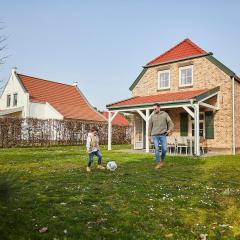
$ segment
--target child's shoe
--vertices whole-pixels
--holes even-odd
[[[97,169],[104,170],[105,170],[105,167],[99,164],[97,165]]]

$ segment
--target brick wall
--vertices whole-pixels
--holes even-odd
[[[190,61],[185,61],[174,63],[168,65],[152,67],[147,69],[147,70],[133,90],[132,93],[133,96],[138,96],[151,95],[166,92],[187,91],[197,89],[210,89],[220,85],[220,92],[219,96],[220,110],[215,112],[214,117],[214,129],[215,139],[210,139],[205,141],[206,146],[209,148],[221,149],[229,153],[231,152],[232,144],[232,86],[230,77],[221,70],[207,59],[204,57],[200,58],[197,58]],[[193,87],[189,88],[179,88],[179,67],[184,65],[193,65]],[[158,70],[165,70],[169,68],[171,77],[170,90],[162,91],[157,90],[158,83]],[[179,110],[175,110],[174,116],[176,127],[176,134],[178,134],[178,126],[177,113],[179,116]],[[216,102],[216,98],[212,98],[210,102]],[[210,110],[205,108],[199,111],[206,110]]]

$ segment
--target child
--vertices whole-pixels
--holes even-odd
[[[102,166],[102,156],[99,149],[99,139],[97,133],[98,135],[98,128],[93,126],[88,134],[86,145],[88,155],[89,153],[88,164],[86,170],[88,172],[92,171],[91,170],[91,166],[93,161],[94,154],[95,155],[98,157],[98,163],[97,168],[103,170],[106,168]]]

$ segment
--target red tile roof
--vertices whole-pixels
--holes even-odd
[[[189,39],[184,39],[184,40],[175,46],[159,56],[148,63],[147,64],[147,65],[151,65],[165,62],[172,61],[185,58],[201,55],[207,54],[207,52],[202,49],[194,43]]]
[[[107,105],[107,108],[120,107],[128,106],[132,106],[144,104],[153,104],[157,102],[160,103],[170,102],[179,101],[189,100],[201,94],[210,91],[207,89],[201,89],[199,90],[183,91],[175,92],[161,93],[161,94],[146,96],[138,96],[134,97],[124,100],[111,104]]]
[[[119,113],[115,116],[115,117],[112,122],[113,125],[128,126],[129,126],[129,122],[125,116],[123,114]],[[104,115],[107,120],[108,118],[108,112],[103,112],[102,114]],[[114,114],[113,112],[112,115]]]
[[[88,121],[106,121],[106,119],[99,113],[92,108],[86,99],[77,87],[70,85],[37,78],[20,74],[16,74],[29,94],[30,96],[30,101],[35,102],[47,102],[50,104],[67,119],[76,119]]]

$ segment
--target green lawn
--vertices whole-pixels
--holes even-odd
[[[0,149],[0,239],[26,240],[47,239],[146,239],[198,239],[200,234],[208,234],[209,239],[240,239],[240,156],[227,156],[203,158],[183,157],[167,157],[166,168],[154,170],[154,156],[149,154],[139,154],[121,153],[117,151],[121,146],[114,146],[115,150],[109,152],[103,149],[104,162],[111,159],[117,162],[118,168],[115,172],[101,171],[94,170],[90,173],[85,172],[86,156],[84,147],[72,147],[31,148],[23,149]],[[38,231],[46,226],[49,230],[43,234]]]

